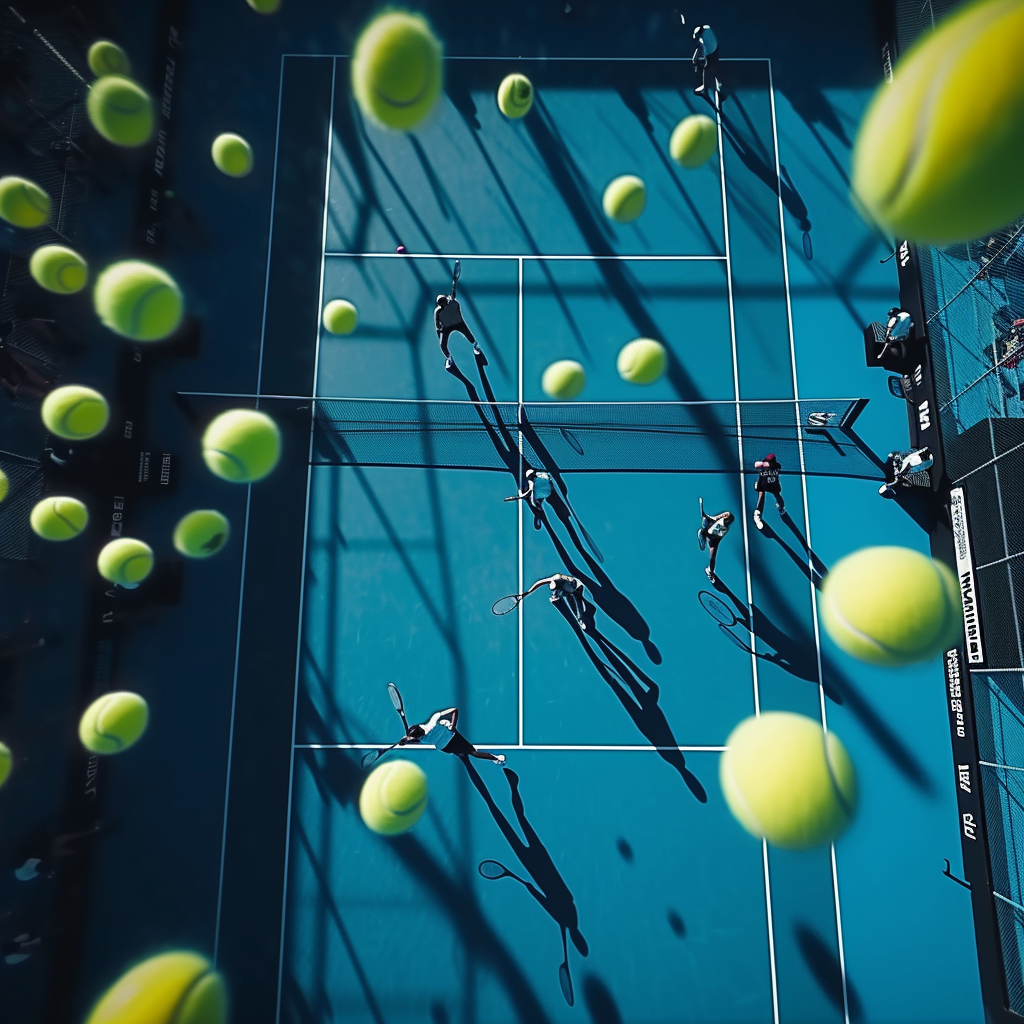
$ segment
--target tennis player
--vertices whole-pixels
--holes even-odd
[[[560,601],[565,601],[566,605],[574,616],[582,629],[586,632],[588,628],[586,619],[591,611],[584,598],[584,585],[581,580],[567,574],[555,574],[549,577],[538,580],[523,594],[524,598],[543,586],[548,585],[551,592],[549,598],[551,603],[556,604]]]
[[[718,43],[714,31],[707,25],[701,25],[694,28],[693,37],[695,48],[692,58],[695,72],[701,72],[701,84],[694,89],[694,95],[701,96],[706,94],[709,72],[714,83],[718,56]]]
[[[550,474],[530,468],[526,470],[525,479],[526,485],[512,500],[525,500],[534,515],[534,530],[540,530],[543,525],[542,511],[543,503],[552,495],[553,487]]]
[[[724,511],[713,516],[704,515],[702,524],[698,531],[698,542],[701,550],[708,549],[709,553],[709,564],[705,569],[705,573],[711,583],[717,583],[717,577],[714,570],[717,558],[718,547],[724,537],[735,520],[734,514],[730,511]]]
[[[458,708],[452,707],[436,711],[424,723],[406,726],[406,735],[399,742],[398,746],[403,746],[421,743],[433,744],[438,750],[461,757],[473,757],[494,762],[500,766],[505,764],[506,758],[504,754],[495,754],[478,750],[457,730]]]
[[[755,461],[754,468],[760,471],[755,484],[755,489],[758,494],[757,503],[753,516],[754,524],[759,531],[763,530],[762,512],[764,507],[766,494],[770,493],[774,496],[776,507],[782,515],[785,511],[783,499],[781,493],[781,484],[779,479],[782,467],[773,453],[769,453],[764,460]]]
[[[475,338],[465,321],[461,310],[461,306],[456,297],[457,283],[461,273],[461,262],[456,260],[450,294],[437,296],[434,318],[435,327],[438,337],[440,348],[446,359],[445,370],[451,370],[452,360],[449,349],[449,340],[452,333],[459,332],[472,343],[474,354],[482,365],[488,365]]]

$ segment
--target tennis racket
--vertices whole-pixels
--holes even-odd
[[[705,517],[702,495],[699,499],[700,519],[700,525],[698,533],[698,540],[700,551],[706,550],[707,540],[704,533]]]
[[[386,748],[374,749],[369,751],[363,756],[361,764],[364,769],[370,767],[399,745],[401,741],[399,741]]]
[[[516,609],[525,595],[523,594],[515,594],[503,597],[494,602],[491,609],[492,613],[499,616],[507,614]]]
[[[404,704],[401,695],[396,686],[392,681],[387,684],[388,692],[392,703],[396,711],[399,715],[406,730],[408,733],[408,724],[404,710]]]

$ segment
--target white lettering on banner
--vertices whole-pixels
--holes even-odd
[[[976,586],[974,576],[964,490],[958,486],[950,492],[950,508],[956,561],[961,593],[965,634],[965,646],[968,663],[973,664],[984,664],[984,654],[982,629],[977,607]]]
[[[926,430],[931,426],[930,413],[930,408],[928,400],[923,400],[918,406],[919,426],[922,431]]]
[[[957,765],[960,788],[967,793],[971,793],[970,778],[970,772],[969,765]]]
[[[976,840],[976,836],[974,832],[977,826],[972,813],[963,813],[962,818],[964,835],[971,840]]]
[[[910,262],[910,255],[909,244],[907,240],[904,240],[901,244],[899,250],[899,259],[901,267],[906,267]]]

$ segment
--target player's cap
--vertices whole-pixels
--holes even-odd
[[[765,461],[773,461],[777,458],[776,457],[774,453],[769,453],[766,457]]]

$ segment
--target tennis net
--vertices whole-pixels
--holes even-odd
[[[507,470],[522,456],[527,464],[570,472],[733,472],[745,468],[772,451],[788,472],[882,480],[885,468],[852,428],[867,399],[725,402],[575,403],[527,403],[353,399],[317,399],[315,463]]]

